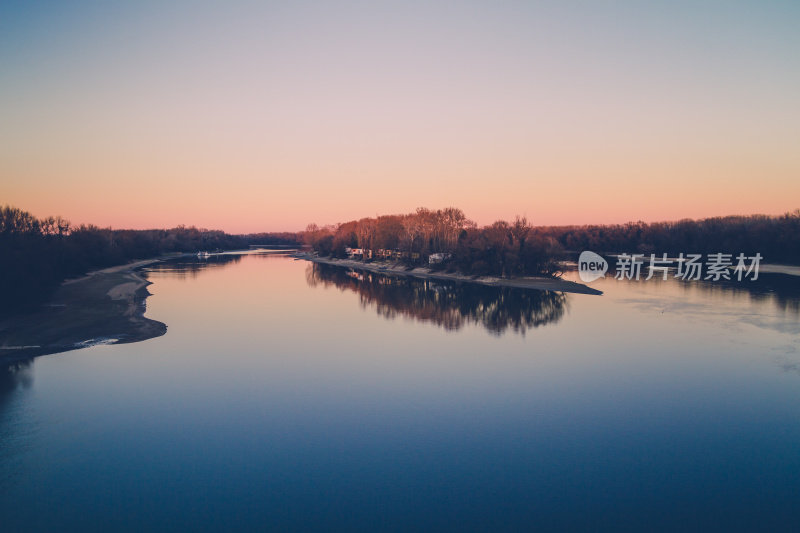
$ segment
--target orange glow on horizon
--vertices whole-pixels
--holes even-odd
[[[89,5],[76,8],[68,24],[46,10],[0,9],[0,62],[0,201],[42,216],[60,215],[74,222],[121,228],[173,227],[181,224],[233,232],[296,231],[313,222],[323,225],[382,214],[407,213],[418,207],[458,207],[480,225],[524,214],[536,226],[671,220],[737,214],[780,214],[800,208],[800,117],[795,6],[776,6],[759,14],[727,7],[621,8],[517,5],[448,7],[399,4],[392,8],[362,5],[236,5],[224,10],[178,2],[168,13],[148,4],[95,10]]]

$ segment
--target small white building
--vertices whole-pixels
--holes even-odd
[[[345,250],[349,257],[352,258],[356,256],[363,256],[364,252],[362,248],[354,248],[346,247]]]
[[[438,264],[450,259],[453,255],[449,253],[434,253],[430,254],[428,258],[429,264]]]

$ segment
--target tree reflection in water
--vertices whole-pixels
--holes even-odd
[[[400,316],[433,323],[448,330],[457,330],[470,323],[479,324],[494,334],[500,335],[509,330],[524,335],[527,330],[558,321],[563,317],[567,303],[567,295],[559,292],[487,286],[467,283],[446,282],[409,277],[395,276],[353,271],[335,266],[314,263],[308,266],[306,273],[307,282],[311,286],[334,286],[342,290],[352,290],[360,295],[361,303],[365,308],[374,306],[378,314],[388,319],[393,319]]]
[[[13,396],[16,390],[21,387],[28,388],[32,385],[32,374],[31,369],[32,359],[22,359],[14,362],[9,362],[0,364],[0,452],[7,452],[8,448],[4,446],[6,433],[4,415],[6,409],[6,405]]]

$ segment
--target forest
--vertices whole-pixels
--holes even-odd
[[[435,266],[474,275],[518,276],[523,275],[553,275],[559,271],[559,260],[574,253],[589,249],[602,254],[623,253],[663,254],[696,253],[761,253],[766,262],[800,264],[800,209],[778,216],[757,215],[720,217],[672,222],[639,222],[615,225],[555,226],[534,226],[525,218],[517,217],[513,222],[499,221],[480,228],[459,209],[451,207],[446,209],[432,210],[423,207],[410,214],[380,216],[320,227],[311,223],[302,234],[303,241],[322,256],[348,257],[347,248],[361,250],[360,258],[367,261],[389,256],[412,264],[428,264],[432,254],[447,258]]]
[[[534,232],[538,239],[555,239],[564,249],[576,252],[590,250],[600,253],[666,253],[673,257],[682,252],[707,254],[720,252],[736,254],[743,253],[750,255],[761,253],[766,263],[777,263],[800,264],[800,209],[778,216],[759,215],[714,217],[697,220],[686,219],[673,222],[634,222],[616,225],[600,225],[537,227]]]
[[[536,234],[533,227],[525,218],[517,217],[513,222],[499,221],[480,228],[457,207],[435,210],[419,207],[415,212],[403,215],[386,215],[322,227],[311,224],[302,235],[304,242],[321,255],[343,258],[348,256],[347,248],[356,248],[363,251],[361,259],[370,259],[391,256],[411,264],[429,264],[429,259],[434,253],[443,259],[433,268],[445,268],[475,275],[519,276],[524,275],[555,275],[560,269],[558,261],[564,250],[555,238]]]
[[[0,207],[0,289],[2,295],[0,315],[35,307],[47,299],[63,280],[81,275],[89,271],[135,260],[153,257],[168,253],[225,250],[246,248],[251,244],[267,244],[284,245],[297,243],[297,235],[292,233],[264,233],[249,235],[231,235],[220,231],[181,226],[170,229],[146,230],[115,230],[88,225],[72,226],[70,222],[60,217],[37,218],[25,211],[11,206]]]

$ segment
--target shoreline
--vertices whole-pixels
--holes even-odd
[[[295,258],[317,263],[362,270],[385,275],[406,276],[428,279],[470,283],[488,286],[540,290],[544,290],[593,295],[602,295],[602,292],[579,283],[557,278],[533,277],[511,278],[487,277],[474,277],[456,273],[434,272],[424,267],[417,267],[408,271],[406,266],[399,263],[381,262],[364,263],[360,261],[345,259],[336,259],[312,256],[307,253],[298,253],[291,256]]]
[[[39,356],[58,353],[99,344],[119,344],[137,342],[164,335],[168,327],[161,322],[144,317],[146,309],[146,299],[151,293],[146,288],[152,283],[136,271],[140,268],[182,255],[183,254],[136,261],[93,271],[82,277],[64,280],[51,299],[37,310],[0,320],[0,364],[12,364],[27,361]]]

